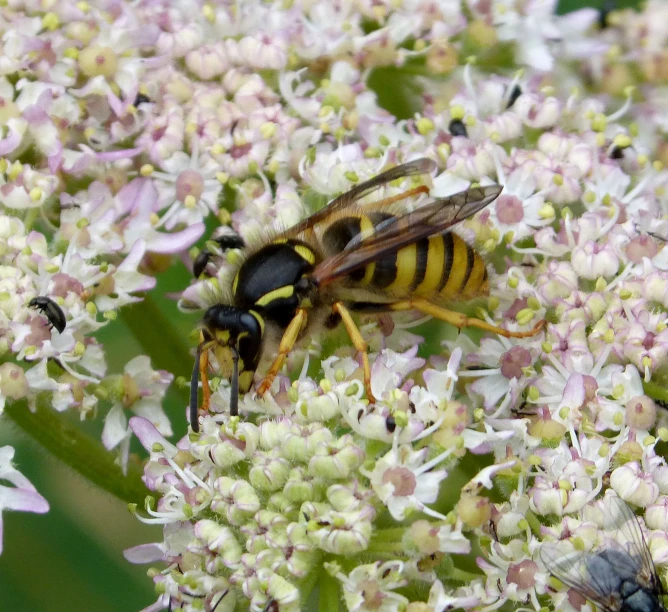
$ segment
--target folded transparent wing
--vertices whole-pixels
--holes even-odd
[[[599,513],[597,519],[601,528],[601,543],[590,551],[576,550],[571,540],[544,543],[539,552],[540,559],[551,573],[562,582],[599,606],[605,611],[618,612],[623,602],[619,591],[623,581],[632,581],[661,595],[663,590],[638,519],[632,509],[622,500],[615,496],[607,496],[592,507],[592,513]]]

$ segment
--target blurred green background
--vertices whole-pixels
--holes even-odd
[[[74,612],[94,610],[98,612],[135,612],[156,600],[152,582],[146,575],[147,566],[134,566],[125,561],[121,551],[135,545],[162,540],[162,527],[143,525],[129,513],[124,503],[97,489],[46,453],[5,418],[0,426],[0,447],[9,444],[16,448],[15,463],[49,502],[51,509],[47,515],[5,512],[2,517],[4,524],[4,550],[0,558],[0,612]],[[98,335],[107,353],[111,373],[122,372],[127,356],[147,353],[135,341],[132,326],[134,321],[145,319],[145,306],[137,305]],[[160,296],[181,290],[190,282],[189,272],[178,262],[161,280],[159,287],[151,294],[162,314],[179,330],[183,342],[195,325],[198,317],[184,315],[178,312],[174,301]],[[185,434],[185,392],[173,390],[168,394],[166,410],[176,430],[174,440]],[[179,367],[175,374],[189,378],[192,362],[180,345],[178,355],[171,355],[172,363],[178,358]],[[559,11],[566,12],[587,5],[600,7],[599,3],[562,0]],[[169,349],[160,336],[159,322],[155,322],[156,346]],[[102,423],[86,425],[91,434],[99,439]],[[638,5],[634,0],[618,0],[617,7]],[[165,363],[158,363],[154,351],[154,368],[166,367]],[[142,449],[135,441],[133,451],[141,453]]]

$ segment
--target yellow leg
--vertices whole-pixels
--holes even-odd
[[[339,315],[347,332],[357,351],[361,354],[363,366],[364,383],[367,397],[370,403],[375,403],[375,399],[371,391],[370,380],[370,368],[367,351],[368,346],[361,333],[352,318],[351,314],[342,302],[337,302],[332,306],[332,310]]]
[[[417,310],[446,322],[460,329],[466,327],[474,327],[506,337],[521,338],[530,337],[536,335],[546,324],[546,320],[540,320],[530,331],[511,331],[491,324],[476,318],[470,318],[463,314],[440,307],[424,299],[415,299],[411,300],[403,300],[389,305],[389,308],[394,311],[409,310]]]
[[[211,391],[208,379],[208,371],[209,361],[208,356],[209,352],[208,348],[204,348],[201,353],[199,364],[200,378],[202,382],[202,393],[203,397],[200,409],[208,413],[210,407]]]
[[[208,352],[210,344],[204,340],[203,334],[200,334],[200,344],[197,349],[197,354],[191,378],[190,387],[189,414],[190,423],[194,432],[199,432],[199,424],[198,419],[200,408],[198,405],[198,384],[200,379],[202,380],[203,394],[203,402],[201,409],[205,411],[209,411],[211,394],[207,373],[208,365]]]
[[[285,330],[283,335],[279,344],[277,355],[266,375],[259,387],[257,392],[259,396],[264,395],[272,385],[274,379],[282,367],[288,354],[294,346],[299,336],[307,321],[307,313],[305,309],[299,308],[295,315]]]
[[[422,185],[415,188],[413,188],[399,194],[379,200],[376,203],[377,206],[387,206],[395,203],[423,193],[429,193],[429,189],[426,185]]]

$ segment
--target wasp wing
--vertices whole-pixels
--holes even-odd
[[[404,247],[424,238],[441,233],[485,207],[501,193],[502,188],[499,184],[471,189],[449,197],[435,200],[428,204],[401,216],[388,219],[374,228],[374,233],[369,236],[359,235],[348,243],[342,251],[320,263],[313,272],[313,279],[320,284],[325,285],[354,271],[387,254],[395,252]]]
[[[432,172],[438,167],[435,162],[427,158],[421,158],[390,169],[356,186],[333,200],[323,208],[288,230],[292,236],[305,231],[329,217],[338,211],[352,206],[378,188],[397,179],[425,174]]]

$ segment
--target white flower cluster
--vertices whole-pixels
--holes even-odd
[[[155,496],[135,512],[140,520],[164,525],[164,541],[128,550],[132,562],[165,562],[151,571],[159,599],[146,610],[326,610],[329,598],[353,611],[441,612],[452,607],[490,611],[506,605],[578,611],[581,600],[554,584],[539,552],[546,543],[576,533],[588,551],[599,538],[583,513],[609,490],[642,512],[655,564],[668,564],[668,468],[665,459],[668,358],[668,149],[667,145],[668,4],[651,0],[639,11],[555,13],[556,0],[377,0],[201,2],[171,1],[90,3],[7,0],[0,10],[0,384],[0,408],[75,410],[82,418],[105,413],[103,445],[116,451],[125,470],[133,431],[150,454],[143,479]],[[231,227],[246,240],[296,224],[318,205],[391,166],[427,156],[439,166],[429,195],[440,199],[477,185],[500,184],[504,189],[494,203],[455,228],[488,262],[492,289],[478,316],[514,331],[547,320],[539,335],[517,339],[463,333],[439,346],[435,324],[428,342],[409,330],[418,320],[384,318],[361,327],[370,348],[372,404],[364,396],[361,363],[349,344],[316,338],[293,354],[264,399],[248,394],[239,401],[241,417],[228,416],[230,385],[218,384],[199,432],[174,443],[162,401],[175,374],[151,368],[162,347],[145,347],[149,356],[128,354],[123,373],[109,373],[97,330],[114,322],[119,311],[153,289],[172,262],[189,261],[208,221]],[[212,293],[224,292],[236,251],[221,251],[212,240],[199,264],[205,274],[182,293],[182,303],[204,304]],[[46,512],[46,502],[11,464],[13,448],[4,447],[0,473],[11,486],[0,487],[0,508]]]

